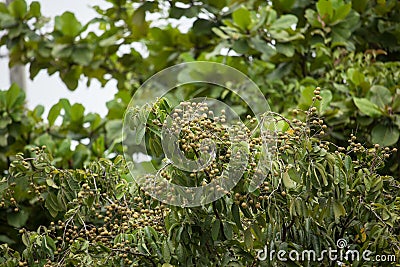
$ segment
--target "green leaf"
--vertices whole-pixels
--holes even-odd
[[[347,154],[345,158],[344,165],[345,167],[347,172],[349,172],[353,170],[353,166],[351,157],[348,155]]]
[[[14,227],[19,228],[25,225],[29,217],[29,212],[28,212],[23,209],[22,208],[19,212],[15,213],[8,213],[7,216],[7,220],[8,224]]]
[[[251,18],[250,13],[245,7],[241,7],[233,12],[232,16],[234,23],[238,26],[243,30],[249,29],[248,28],[251,23]]]
[[[242,39],[240,39],[235,41],[232,47],[234,51],[240,54],[244,54],[248,52],[249,48],[247,41],[248,40]]]
[[[332,19],[332,22],[335,23],[339,22],[346,18],[349,13],[350,13],[351,9],[351,3],[346,4],[342,5],[335,10],[334,15]]]
[[[212,32],[212,29],[215,24],[211,21],[204,19],[197,19],[193,24],[192,29],[193,33],[198,36],[211,34],[210,33]]]
[[[399,129],[388,125],[378,124],[372,129],[371,134],[371,141],[375,144],[379,144],[382,146],[390,146],[396,144],[399,139]]]
[[[247,228],[244,233],[244,241],[247,249],[253,249],[253,245],[254,239],[251,232],[251,228]]]
[[[8,144],[8,139],[7,141],[8,137],[8,134],[3,134],[1,135],[0,136],[0,147],[6,147]]]
[[[14,83],[14,85],[13,83],[8,91],[6,91],[6,106],[8,110],[9,110],[13,109],[15,105],[22,104],[23,100],[25,99],[25,95],[23,91],[20,89],[18,85]]]
[[[51,187],[57,189],[59,189],[59,185],[58,187],[52,178],[47,178],[46,180],[46,184]]]
[[[228,39],[231,37],[223,32],[223,31],[216,27],[213,27],[212,30],[217,36],[223,39]]]
[[[277,52],[282,54],[286,56],[287,57],[293,57],[294,53],[295,53],[295,49],[293,45],[294,44],[288,43],[277,43],[276,46],[276,50]]]
[[[78,47],[74,49],[72,56],[73,61],[78,64],[85,66],[87,66],[91,63],[93,56],[93,51],[87,47]]]
[[[239,229],[243,230],[242,224],[240,218],[239,208],[238,205],[234,204],[232,204],[232,208],[231,210],[233,218],[234,221]]]
[[[375,85],[371,87],[370,91],[372,95],[370,99],[373,103],[382,108],[383,108],[390,103],[391,103],[392,99],[392,95],[390,91],[386,87],[378,85]]]
[[[61,32],[66,36],[71,37],[75,37],[79,34],[82,29],[82,24],[78,21],[73,13],[68,11],[64,13],[60,16],[56,16],[55,21],[55,29]]]
[[[75,65],[71,67],[71,69],[63,71],[60,72],[60,77],[65,84],[70,90],[74,90],[76,89],[78,85],[78,81],[80,77],[81,73],[81,68]]]
[[[296,25],[298,21],[298,19],[296,16],[292,15],[283,15],[274,22],[273,23],[271,26],[271,30],[282,30],[287,29],[292,27],[290,26]]]
[[[253,48],[262,53],[262,59],[265,60],[269,60],[271,56],[272,56],[277,53],[276,52],[274,47],[269,45],[266,41],[262,40],[258,35],[256,36],[251,38],[250,40],[250,44]]]
[[[115,45],[118,39],[117,35],[113,35],[100,41],[99,44],[100,47],[107,47],[113,45]]]
[[[54,240],[50,237],[46,235],[45,238],[48,246],[50,246],[51,250],[54,251],[56,250],[56,246]]]
[[[67,58],[70,56],[71,56],[73,50],[71,45],[65,44],[56,44],[51,51],[51,55],[56,58]]]
[[[377,105],[376,105],[369,100],[365,98],[360,98],[354,97],[353,99],[356,106],[362,113],[371,117],[377,117],[382,115],[383,114],[382,112]]]
[[[283,173],[282,176],[283,183],[287,189],[291,189],[296,187],[296,183],[291,179],[287,171]]]
[[[57,197],[53,192],[49,192],[46,198],[45,205],[45,206],[49,212],[52,217],[56,217],[58,213],[58,211],[63,211],[63,209],[64,208],[60,207],[59,202]]]
[[[171,260],[171,254],[170,249],[168,244],[168,240],[164,240],[163,244],[162,245],[162,250],[163,260],[167,263],[169,263]]]
[[[17,18],[21,19],[26,15],[27,11],[27,5],[25,1],[23,0],[14,0],[9,4],[8,9],[11,15]]]
[[[32,17],[40,17],[41,15],[41,7],[39,2],[35,1],[34,1],[30,4],[29,13]]]
[[[105,127],[107,135],[108,138],[117,142],[121,142],[120,141],[122,137],[122,121],[120,120],[110,120],[106,123]],[[143,127],[144,129],[145,131],[145,127]],[[141,141],[140,139],[139,144]]]
[[[349,68],[347,71],[347,75],[352,82],[357,86],[362,84],[365,80],[365,75],[361,72],[358,70],[353,68]],[[348,31],[347,28],[346,31]]]
[[[4,243],[8,243],[9,245],[11,244],[15,244],[15,241],[7,236],[5,235],[0,235],[0,242]]]
[[[225,221],[223,223],[223,230],[224,234],[227,239],[227,240],[231,240],[233,236],[233,233],[231,224]]]
[[[334,215],[336,220],[339,219],[340,216],[344,216],[346,215],[346,211],[343,205],[343,204],[338,201],[334,201],[333,206]]]
[[[70,117],[71,121],[76,122],[81,122],[83,120],[84,112],[85,109],[83,105],[79,103],[76,103],[71,106]]]
[[[363,13],[365,10],[368,4],[369,0],[352,0],[352,6],[354,10],[360,13]]]
[[[62,107],[61,103],[56,103],[58,104],[53,105],[50,110],[47,117],[48,122],[50,127],[52,126],[57,118],[60,114]]]
[[[312,98],[315,96],[313,92],[314,92],[315,88],[314,86],[308,86],[302,88],[301,95],[299,102],[299,108],[306,109],[308,109],[312,103]]]
[[[211,232],[212,239],[215,241],[218,240],[218,237],[220,229],[220,220],[216,219],[213,223],[212,225]]]
[[[333,9],[332,2],[329,0],[319,0],[316,6],[317,8],[318,13],[322,19],[322,20],[326,21],[330,21],[333,15]],[[329,20],[325,20],[325,19],[327,16]]]
[[[322,98],[321,102],[320,103],[320,113],[321,113],[325,112],[328,108],[330,104],[333,97],[333,96],[330,90],[322,90],[320,94]]]

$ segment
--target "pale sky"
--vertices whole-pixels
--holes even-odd
[[[53,104],[57,103],[60,98],[67,98],[73,103],[81,103],[85,106],[86,111],[99,113],[104,116],[107,112],[106,101],[111,100],[117,91],[116,82],[110,81],[105,88],[101,88],[100,84],[96,80],[92,80],[92,84],[88,89],[85,78],[79,84],[78,88],[74,91],[69,91],[60,79],[57,73],[49,77],[46,71],[42,70],[33,81],[27,80],[27,103],[29,108],[33,108],[39,104],[45,105],[46,113]],[[42,8],[42,14],[53,17],[61,14],[66,11],[70,11],[74,13],[80,22],[84,23],[94,17],[96,13],[90,7],[90,5],[104,5],[108,2],[100,0],[75,0],[67,1],[39,0]],[[4,90],[9,88],[9,73],[7,65],[8,63],[7,58],[0,58],[0,89]],[[6,54],[6,50],[0,49],[0,55]],[[33,0],[27,0],[28,4]]]

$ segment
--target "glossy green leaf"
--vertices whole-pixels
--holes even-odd
[[[333,97],[332,92],[329,90],[322,90],[320,94],[322,98],[322,100],[320,102],[320,107],[319,109],[321,113],[324,113],[328,109]]]
[[[354,97],[353,99],[356,106],[362,113],[371,117],[375,117],[383,115],[382,114],[382,112],[377,105],[373,103],[369,100],[365,98],[360,98]]]
[[[390,146],[396,144],[399,139],[399,129],[395,127],[388,125],[378,124],[372,129],[371,134],[371,139],[372,143],[377,144],[379,144],[383,146]]]
[[[24,209],[23,209],[18,212],[8,213],[7,216],[7,223],[12,226],[18,228],[23,227],[26,223],[28,221],[29,215],[30,213]]]
[[[333,9],[332,2],[329,0],[319,0],[317,3],[316,7],[317,7],[318,14],[321,16],[322,20],[327,21],[328,18],[328,21],[332,18],[334,10]]]
[[[334,15],[332,19],[332,22],[335,23],[339,22],[345,19],[349,14],[351,10],[351,3],[347,3],[349,4],[344,4],[339,7],[340,8],[335,9]]]
[[[78,47],[74,49],[72,54],[72,58],[74,62],[83,66],[87,66],[91,63],[93,56],[93,51],[87,47]]]
[[[30,5],[29,10],[29,14],[34,17],[40,17],[41,15],[41,7],[39,2],[35,1],[33,1]]]
[[[291,189],[296,187],[296,183],[291,179],[288,173],[289,172],[284,172],[282,175],[282,179],[283,183],[287,189]]]
[[[371,95],[372,93],[370,100],[379,107],[381,108],[385,108],[385,106],[392,102],[392,95],[391,93],[386,87],[378,85],[375,85],[370,88]]]
[[[298,21],[298,19],[296,16],[292,15],[284,15],[280,17],[271,25],[271,30],[282,30],[287,29],[293,27],[295,27]]]
[[[50,128],[52,126],[60,114],[62,107],[63,106],[59,103],[58,103],[54,105],[50,108],[47,118]]]
[[[22,104],[24,99],[25,99],[25,95],[23,91],[20,89],[18,85],[14,83],[6,93],[6,106],[8,110],[9,110],[13,109],[16,105],[21,104]]]
[[[218,236],[220,231],[220,224],[221,224],[219,220],[218,219],[214,221],[212,225],[211,232],[212,239],[215,241],[218,240]]]
[[[253,249],[253,244],[254,240],[251,232],[251,228],[249,228],[244,231],[244,241],[247,249]]]
[[[235,24],[241,28],[243,30],[245,30],[250,26],[251,22],[251,18],[250,13],[245,7],[241,7],[233,12],[232,15],[233,20]]]
[[[61,32],[66,36],[71,37],[75,37],[79,34],[82,29],[82,27],[81,23],[77,20],[74,14],[68,11],[59,16],[55,16],[55,29]]]
[[[14,0],[9,4],[8,9],[11,15],[19,19],[21,19],[26,15],[27,11],[27,5],[25,1],[23,0]]]
[[[336,220],[340,218],[340,216],[344,216],[346,215],[346,211],[343,205],[343,204],[338,201],[334,201],[333,203],[333,207],[334,215]]]
[[[228,240],[231,240],[233,237],[233,230],[231,224],[225,221],[223,223],[223,232],[225,236]]]

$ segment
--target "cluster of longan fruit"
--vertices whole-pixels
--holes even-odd
[[[135,247],[126,240],[123,240],[116,243],[114,241],[119,234],[130,233],[148,226],[153,228],[160,233],[164,233],[164,218],[170,210],[162,204],[151,208],[153,202],[149,199],[145,199],[139,196],[135,196],[124,201],[117,201],[107,204],[96,203],[89,210],[84,223],[77,218],[73,217],[64,221],[60,220],[50,223],[49,232],[50,236],[57,240],[57,250],[55,254],[61,257],[67,252],[69,247],[75,242],[80,239],[87,239],[92,247],[99,243],[112,249],[115,250],[115,254],[125,259],[127,264],[132,261],[128,256],[124,257],[125,254],[130,255],[129,251]]]

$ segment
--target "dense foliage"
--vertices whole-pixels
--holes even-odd
[[[39,2],[33,2],[28,6],[24,0],[16,0],[8,6],[0,2],[0,45],[9,48],[11,65],[19,63],[28,65],[32,80],[41,70],[59,75],[68,89],[75,90],[83,77],[90,83],[94,78],[104,85],[112,79],[118,82],[118,93],[107,103],[108,113],[105,118],[86,112],[84,106],[62,99],[50,109],[45,119],[42,105],[30,111],[24,105],[24,93],[15,85],[0,93],[0,170],[4,178],[0,181],[1,249],[0,264],[6,266],[100,265],[111,266],[228,266],[285,265],[334,266],[336,262],[302,262],[258,261],[257,251],[267,245],[270,250],[321,250],[334,246],[338,239],[345,238],[351,248],[360,251],[370,250],[376,254],[395,254],[400,261],[399,221],[400,199],[399,133],[400,125],[400,5],[398,1],[335,0],[211,1],[138,1],[108,0],[108,8],[94,7],[99,15],[83,26],[70,11],[60,15],[52,21],[41,14]],[[153,199],[135,184],[126,167],[122,154],[121,134],[122,118],[131,96],[144,81],[158,71],[177,63],[201,60],[219,62],[237,68],[256,82],[270,103],[278,127],[273,137],[277,144],[271,171],[260,188],[254,191],[249,190],[250,176],[254,173],[257,155],[262,146],[255,131],[247,132],[253,157],[238,185],[222,199],[203,207],[183,208],[165,205]],[[234,107],[249,128],[258,129],[255,119],[237,95],[211,86],[188,86],[181,93],[185,99],[208,95]],[[172,110],[167,104],[151,110],[153,119],[147,122],[146,138],[153,144],[158,144],[163,116]],[[193,184],[194,176],[170,167],[162,175],[176,183]],[[229,143],[221,142],[218,147],[226,152],[215,164],[216,172],[225,165]],[[190,147],[201,140],[192,135],[186,138],[187,157],[197,157]],[[188,31],[178,30],[179,19],[185,17]],[[140,44],[146,49],[147,56],[134,50]],[[357,266],[375,264],[371,262],[345,262]],[[151,152],[160,156],[160,147],[155,145]],[[214,130],[218,133],[219,125],[210,123]],[[164,101],[177,102],[173,95]]]

